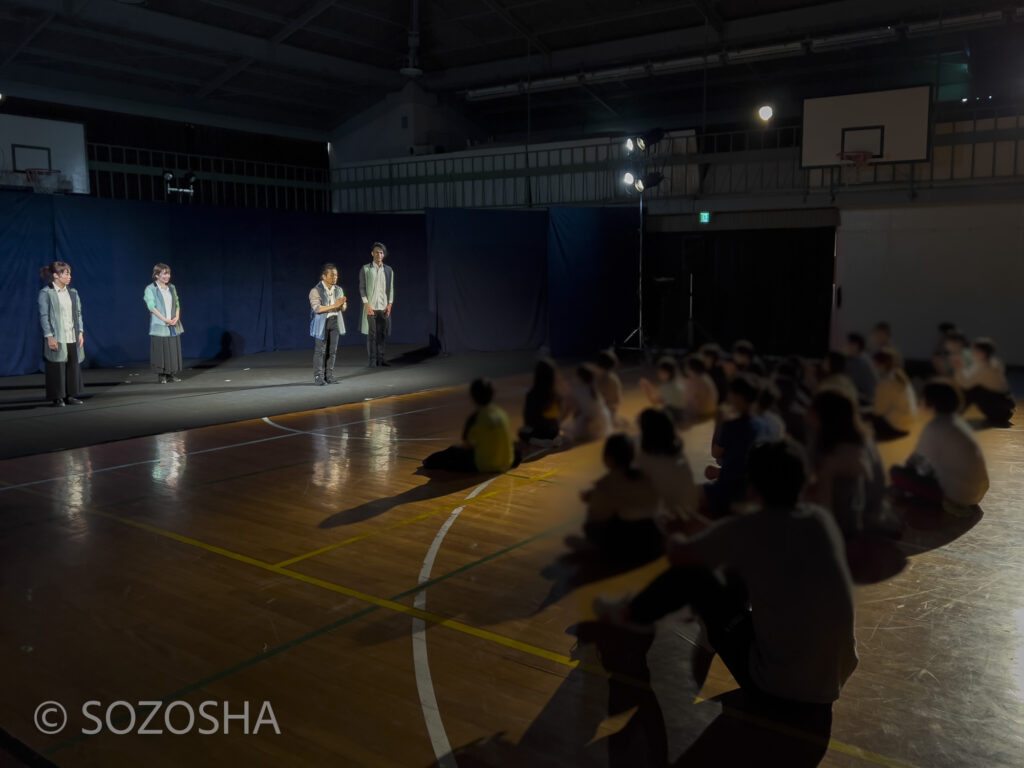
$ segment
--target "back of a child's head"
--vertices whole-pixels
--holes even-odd
[[[889,323],[885,321],[879,321],[874,325],[872,330],[879,333],[889,336],[891,335],[891,327]]]
[[[853,347],[858,354],[864,350],[866,346],[866,342],[864,336],[857,332],[852,332],[847,334],[847,343],[852,347]]]
[[[766,506],[791,508],[796,505],[807,476],[805,453],[796,442],[790,439],[759,443],[750,452],[748,462],[748,478],[751,487],[763,501]]]
[[[833,375],[844,374],[846,370],[846,358],[843,353],[836,351],[831,351],[827,354],[825,362],[828,373]]]
[[[634,459],[634,451],[633,442],[626,434],[617,433],[608,437],[604,443],[603,456],[607,465],[626,471],[631,467]]]
[[[476,404],[480,406],[485,406],[492,402],[494,395],[494,388],[490,380],[482,378],[478,378],[471,383],[470,392],[471,397]]]
[[[675,379],[679,374],[679,369],[677,361],[672,357],[668,356],[664,356],[658,360],[657,369],[667,375],[669,379]]]
[[[877,367],[881,370],[887,372],[893,368],[895,363],[895,354],[891,347],[882,347],[873,354],[872,358]]]
[[[819,447],[826,453],[839,444],[846,443],[863,444],[866,432],[860,419],[857,404],[853,396],[839,388],[824,387],[816,392],[811,403],[811,409],[819,421]]]
[[[962,400],[959,390],[947,381],[939,380],[931,380],[925,384],[922,390],[922,399],[925,405],[937,414],[946,415],[958,412],[962,406]]]
[[[682,443],[670,418],[665,412],[659,409],[647,408],[638,417],[640,432],[640,446],[643,453],[658,455],[677,455],[682,449]]]
[[[774,408],[780,399],[780,394],[779,390],[773,382],[765,380],[761,382],[757,397],[757,404],[759,409],[764,410],[768,410]]]
[[[700,355],[710,360],[710,365],[712,366],[722,358],[723,352],[720,346],[714,343],[708,343],[701,346],[699,350]]]
[[[613,370],[617,367],[619,362],[617,357],[613,350],[609,349],[599,352],[595,360],[596,365],[600,368],[607,371]]]
[[[685,368],[688,372],[698,376],[707,372],[707,367],[703,359],[696,355],[691,355],[685,359]]]
[[[993,339],[986,337],[979,337],[973,341],[972,348],[982,354],[985,360],[991,360],[995,353],[995,345]]]
[[[737,396],[744,400],[747,404],[751,404],[756,400],[759,388],[758,383],[753,376],[743,373],[738,373],[730,380],[728,389],[729,393]]]
[[[965,346],[967,342],[966,335],[961,331],[957,329],[952,329],[945,334],[945,341],[948,343],[952,343],[961,347]]]
[[[956,324],[949,321],[939,323],[938,328],[939,333],[944,336],[948,333],[956,329]]]
[[[540,358],[535,365],[533,386],[535,389],[547,391],[554,388],[556,379],[556,368],[554,362],[548,358]]]
[[[734,357],[738,356],[747,358],[751,358],[754,356],[755,350],[753,343],[745,339],[739,339],[732,346],[732,353]]]

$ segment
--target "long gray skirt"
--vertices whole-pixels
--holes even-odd
[[[150,335],[151,343],[150,349],[151,353],[151,369],[160,374],[173,374],[182,371],[182,357],[180,336],[168,337]]]

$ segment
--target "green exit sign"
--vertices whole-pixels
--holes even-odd
[[[699,211],[699,222],[702,224],[709,224],[711,220],[711,212],[707,211]]]

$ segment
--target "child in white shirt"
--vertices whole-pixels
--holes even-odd
[[[981,501],[990,486],[983,453],[971,429],[958,413],[962,401],[956,389],[949,382],[934,380],[925,385],[922,395],[925,406],[934,412],[934,416],[924,428],[916,447],[904,466],[894,466],[891,470],[892,485],[907,498],[942,504],[946,511],[956,515],[971,514],[971,507]]]

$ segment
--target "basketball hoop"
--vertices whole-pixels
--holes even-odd
[[[874,154],[869,151],[844,151],[837,153],[836,157],[844,164],[853,166],[859,171],[867,167]]]
[[[40,169],[27,169],[24,171],[27,180],[35,192],[49,193],[51,194],[57,192],[60,178],[60,170]]]

